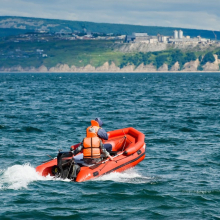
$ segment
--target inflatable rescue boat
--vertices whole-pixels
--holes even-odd
[[[71,165],[74,163],[80,166],[80,170],[75,180],[73,181],[80,182],[89,180],[113,172],[121,172],[125,170],[135,166],[142,161],[145,157],[146,144],[145,143],[145,135],[139,131],[131,127],[125,128],[108,132],[109,138],[107,141],[103,141],[104,145],[108,143],[112,145],[112,150],[109,154],[115,159],[111,161],[105,158],[101,161],[95,164],[85,164],[83,160],[83,155],[84,154],[80,153],[75,156],[72,155],[71,152],[59,152],[57,157],[46,162],[36,167],[36,171],[43,176],[52,176],[64,178],[68,178],[69,173]],[[71,147],[73,149],[77,148],[80,144],[76,144]]]

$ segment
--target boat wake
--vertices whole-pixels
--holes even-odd
[[[115,172],[105,175],[91,181],[108,181],[108,180],[116,182],[127,183],[135,184],[148,183],[152,181],[152,177],[145,177],[138,173],[136,169],[135,168],[131,168],[131,169],[125,171],[121,173],[117,172]]]
[[[34,167],[33,167],[29,164],[25,164],[23,165],[15,165],[10,167],[5,170],[0,170],[0,191],[9,189],[18,190],[24,188],[28,188],[29,184],[35,181],[70,181],[69,179],[65,179],[65,180],[59,178],[55,178],[51,176],[44,177],[40,175],[36,172]],[[137,184],[144,183],[148,183],[152,181],[152,177],[145,177],[139,174],[134,168],[131,169],[123,172],[124,173],[119,173],[115,172],[102,176],[90,181],[108,181],[108,180],[116,182],[127,183]]]
[[[0,170],[0,190],[11,189],[17,190],[23,188],[27,188],[28,184],[34,181],[43,180],[51,180],[54,178],[50,176],[45,177],[38,175],[38,174],[33,167],[29,164],[25,164],[23,165],[15,165],[10,167],[5,170]]]

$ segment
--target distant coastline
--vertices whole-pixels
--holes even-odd
[[[24,68],[19,65],[18,66],[8,67],[7,68],[3,67],[0,68],[0,72],[37,72],[35,73],[47,72],[56,73],[54,72],[63,73],[67,72],[70,73],[93,73],[91,72],[98,73],[128,73],[161,72],[168,72],[166,73],[173,72],[220,72],[219,68],[220,64],[220,60],[219,60],[217,55],[214,55],[215,61],[212,63],[208,62],[203,65],[201,70],[198,70],[198,67],[201,66],[201,62],[197,59],[195,61],[191,61],[184,64],[184,65],[181,69],[178,61],[169,69],[168,64],[164,63],[158,68],[152,63],[145,65],[142,63],[137,66],[133,65],[135,64],[123,66],[122,68],[118,67],[114,62],[106,62],[102,65],[98,67],[95,67],[90,64],[82,67],[70,66],[66,64],[57,64],[56,66],[47,68],[44,64],[37,68],[32,66],[33,67],[26,67]]]
[[[99,74],[104,73],[110,73],[108,74],[117,73],[121,74],[132,73],[137,73],[135,74],[144,73],[165,73],[163,74],[170,73],[176,74],[179,73],[220,73],[220,71],[162,71],[164,72],[160,71],[150,72],[151,71],[147,72],[133,72],[135,71],[131,72],[103,72],[105,71],[99,72],[30,72],[32,71],[28,72],[27,71],[21,72],[15,72],[11,71],[13,72],[0,71],[0,74],[6,73],[10,74],[11,73],[15,74],[26,73],[35,73],[33,74],[40,73],[38,74],[45,73],[61,73],[59,74],[68,73],[79,73],[77,74],[86,73],[101,73]]]
[[[80,72],[90,73],[93,72],[121,72],[125,73],[150,72],[220,72],[220,42],[217,37],[220,32],[182,29],[151,27],[146,27],[123,25],[116,24],[112,25],[89,23],[80,23],[84,25],[70,21],[63,23],[58,20],[15,17],[0,17],[1,25],[0,41],[1,45],[0,52],[0,72]],[[22,31],[19,27],[25,28]],[[117,31],[120,26],[120,33]]]

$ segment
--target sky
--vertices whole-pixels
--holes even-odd
[[[220,0],[0,0],[0,16],[15,16],[32,17],[71,20],[86,21],[109,23],[133,24],[138,25],[154,26],[177,27],[213,30],[220,31]]]

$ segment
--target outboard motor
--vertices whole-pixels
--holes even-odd
[[[59,177],[63,179],[68,178],[70,171],[71,168],[74,163],[74,160],[72,158],[73,155],[72,152],[59,152],[57,156],[57,165],[52,168],[52,173],[57,177]]]
[[[52,168],[52,172],[55,177],[58,177],[64,179],[69,178],[67,179],[75,180],[77,175],[78,174],[80,170],[80,166],[75,163],[73,157],[72,159],[73,153],[71,152],[59,152],[57,156],[57,165]]]

